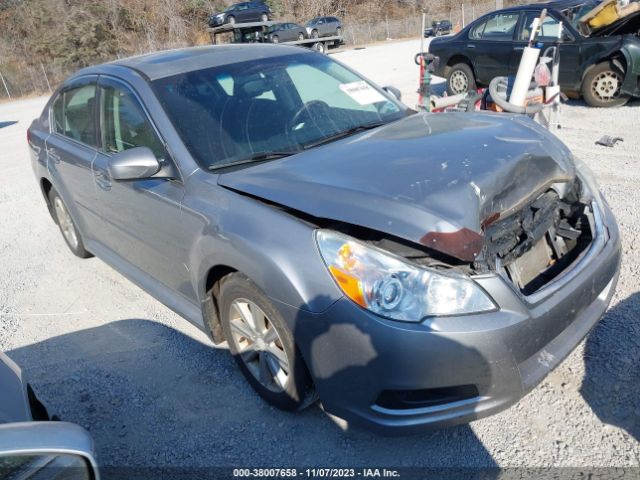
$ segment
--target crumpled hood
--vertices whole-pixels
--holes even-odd
[[[441,113],[437,114],[416,114],[378,129],[282,159],[222,174],[218,178],[219,185],[282,205],[319,218],[335,220],[365,227],[418,243],[465,261],[472,261],[484,245],[483,226],[515,211],[554,182],[569,181],[575,177],[575,168],[569,151],[557,138],[526,117],[506,114]]]

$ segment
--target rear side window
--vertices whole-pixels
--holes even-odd
[[[108,84],[101,86],[101,128],[103,150],[107,153],[117,153],[129,149],[139,147],[148,147],[155,154],[158,159],[162,159],[165,155],[164,145],[160,140],[140,104],[132,92],[127,87]]]
[[[514,12],[505,12],[490,16],[490,17],[475,27],[473,27],[470,33],[470,37],[474,39],[506,41],[511,41],[519,18],[519,14]]]
[[[53,105],[53,128],[56,133],[93,147],[96,147],[96,128],[95,117],[96,87],[94,83],[86,85],[68,89],[60,93]]]

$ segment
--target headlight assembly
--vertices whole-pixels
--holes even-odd
[[[411,264],[402,258],[371,246],[338,232],[326,230],[317,230],[316,237],[321,255],[330,273],[340,288],[347,297],[359,305],[381,316],[397,320],[411,322],[421,322],[425,317],[470,314],[496,310],[496,306],[489,296],[472,280],[464,275],[439,271]]]

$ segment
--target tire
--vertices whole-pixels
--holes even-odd
[[[286,411],[299,411],[310,405],[317,399],[311,378],[293,339],[293,335],[279,312],[255,284],[242,274],[232,273],[223,280],[220,291],[219,298],[221,325],[231,352],[240,369],[256,392],[271,405]]]
[[[232,25],[234,25],[236,22],[236,20],[234,16],[233,15],[226,17],[226,23]]]
[[[302,41],[306,38],[305,37],[304,33],[299,33],[298,36],[298,41]]]
[[[342,29],[341,27],[337,27],[336,32],[336,36],[341,36],[342,34]]]
[[[323,42],[318,42],[313,45],[313,49],[318,52],[322,54],[325,54],[326,50],[326,48]]]
[[[271,42],[275,44],[279,43],[279,39],[278,35],[273,35],[271,38]]]
[[[268,14],[263,12],[261,15],[260,20],[261,18],[261,22],[267,22],[269,19]]]
[[[583,80],[582,89],[582,94],[587,104],[594,107],[610,107],[621,106],[627,103],[630,97],[619,92],[624,78],[624,74],[612,61],[606,61],[596,65],[588,71]]]
[[[62,199],[54,188],[51,188],[48,195],[52,214],[56,223],[59,227],[61,233],[65,241],[72,253],[78,257],[83,259],[92,257],[93,255],[85,249],[82,237],[73,220],[69,214],[67,208]]]
[[[448,72],[446,76],[447,84],[447,91],[449,95],[454,95],[476,90],[476,81],[471,67],[465,63],[459,63],[448,68]]]
[[[314,29],[313,31],[312,29],[311,37],[315,39],[319,38],[319,34],[318,30]]]

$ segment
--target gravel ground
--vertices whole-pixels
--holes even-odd
[[[582,345],[536,389],[515,406],[501,414],[463,426],[392,440],[358,429],[341,430],[316,406],[300,414],[283,413],[265,405],[250,389],[225,350],[212,347],[206,336],[97,259],[81,260],[71,255],[47,212],[31,171],[24,133],[31,119],[38,115],[46,99],[38,98],[0,105],[0,226],[0,346],[24,368],[43,401],[64,419],[84,425],[95,436],[101,465],[168,466],[293,466],[312,465],[469,467],[516,466],[571,466],[578,467],[639,466],[640,445],[640,340],[638,279],[640,272],[640,219],[638,215],[640,172],[640,103],[611,110],[590,109],[577,101],[563,108],[563,128],[556,133],[594,170],[619,221],[623,237],[624,258],[620,282],[610,310]],[[416,102],[417,67],[412,62],[419,43],[411,40],[340,53],[335,56],[383,85],[393,84],[401,88],[409,106]],[[597,147],[593,142],[604,133],[625,138],[613,148]]]

